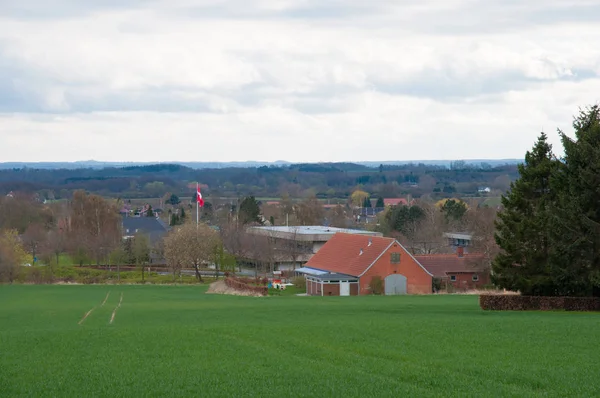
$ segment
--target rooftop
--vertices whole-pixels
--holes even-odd
[[[262,226],[258,227],[249,227],[248,232],[264,235],[270,235],[276,238],[287,239],[293,239],[303,241],[327,241],[337,233],[339,232],[348,234],[368,236],[382,236],[382,234],[378,232],[354,229],[348,229],[323,226]]]
[[[322,273],[324,274],[314,275],[309,275],[309,277],[313,279],[317,279],[323,281],[357,281],[357,277],[352,276],[344,274],[336,273]]]
[[[326,271],[333,273],[340,273],[357,277],[364,273],[382,254],[388,247],[397,242],[391,238],[362,236],[354,234],[338,233],[331,238],[307,263],[305,267]]]
[[[484,258],[483,254],[477,253],[472,254],[464,254],[461,258],[456,254],[440,254],[418,255],[414,256],[421,265],[436,277],[445,277],[449,274],[454,273],[471,273],[484,271],[483,270],[479,262]]]

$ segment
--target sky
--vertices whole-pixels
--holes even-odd
[[[572,136],[572,119],[581,107],[600,102],[600,0],[205,0],[0,0],[0,161],[207,161],[286,160],[295,162],[522,158],[542,130],[548,133],[557,153],[561,153],[557,128]]]

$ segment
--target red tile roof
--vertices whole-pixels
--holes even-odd
[[[384,205],[388,206],[395,206],[400,204],[403,205],[408,205],[408,203],[406,199],[404,198],[386,198],[388,199],[384,199]]]
[[[476,264],[477,260],[481,260],[483,258],[483,254],[475,253],[467,254],[460,258],[457,254],[441,254],[419,255],[414,256],[417,261],[435,277],[445,277],[450,273],[467,273],[482,272],[481,268]]]
[[[391,238],[377,237],[343,233],[336,233],[304,266],[330,272],[339,273],[354,276],[359,276],[364,273],[395,240]]]

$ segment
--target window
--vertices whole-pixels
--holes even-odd
[[[477,282],[479,279],[478,275],[476,274],[475,273],[472,277],[472,281]]]
[[[391,253],[391,262],[392,264],[396,264],[400,263],[400,253]]]
[[[451,275],[450,278],[451,281],[456,281],[456,275]]]

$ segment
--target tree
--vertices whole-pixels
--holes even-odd
[[[117,278],[120,282],[120,268],[121,264],[127,264],[129,259],[129,254],[125,247],[126,247],[125,243],[122,245],[117,247],[110,255],[110,263],[117,266]],[[127,239],[128,244],[132,239]]]
[[[49,232],[47,246],[48,244],[48,249],[55,257],[56,265],[58,266],[60,262],[60,255],[64,253],[67,249],[67,241],[66,236],[64,231],[60,229],[55,229]]]
[[[449,222],[461,221],[463,217],[467,211],[467,204],[459,200],[449,199],[444,202],[440,209],[445,216],[446,220]]]
[[[360,207],[364,204],[365,200],[365,199],[369,197],[368,193],[359,189],[356,189],[351,195],[351,202],[354,206],[359,207]]]
[[[43,249],[43,245],[47,242],[48,237],[47,232],[43,226],[38,223],[33,223],[28,226],[25,232],[22,236],[21,239],[26,250],[32,254],[33,261],[36,263],[40,253]]]
[[[330,210],[330,226],[335,227],[341,228],[345,228],[348,226],[347,223],[346,210],[342,205],[338,205]]]
[[[375,208],[385,208],[384,201],[383,197],[379,196],[377,200]]]
[[[238,260],[240,260],[248,257],[250,249],[252,245],[249,241],[250,238],[245,230],[245,228],[234,222],[230,222],[220,226],[220,236],[225,250],[232,255]]]
[[[557,197],[557,192],[551,188],[551,180],[555,175],[559,165],[552,152],[552,147],[547,141],[547,135],[542,133],[531,151],[526,152],[525,162],[519,166],[519,178],[511,184],[511,189],[502,199],[503,210],[499,213],[496,225],[497,231],[495,238],[500,250],[492,263],[493,281],[499,287],[520,292],[525,295],[556,295],[560,293],[555,281],[553,266],[550,264],[552,247],[551,231],[553,227],[552,214]]]
[[[416,224],[413,222],[414,229],[409,229],[410,239],[403,235],[402,243],[414,254],[431,254],[444,252],[447,247],[447,244],[443,236],[446,228],[446,223],[443,215],[433,203],[422,202],[418,205],[423,210],[423,215],[416,217]]]
[[[387,222],[391,230],[401,234],[409,240],[413,239],[418,228],[419,223],[425,218],[425,212],[420,206],[395,206],[391,211],[387,213]]]
[[[243,225],[256,222],[259,223],[261,222],[260,217],[260,210],[259,205],[257,201],[254,196],[249,196],[244,198],[240,204],[239,208],[238,217],[239,222]]]
[[[174,206],[180,203],[180,200],[178,196],[174,194],[171,194],[166,203],[170,204]]]
[[[215,278],[218,279],[219,275],[219,271],[226,272],[235,272],[236,266],[236,260],[234,256],[230,254],[225,251],[223,243],[219,241],[219,243],[215,245],[213,255],[213,262],[215,266]]]
[[[148,235],[140,233],[137,233],[132,239],[131,251],[134,262],[137,266],[141,268],[142,274],[142,283],[145,279],[145,267],[150,260],[150,253],[151,249],[150,242]]]
[[[155,215],[151,205],[149,205],[147,210],[146,212],[146,216],[149,217],[154,217]]]
[[[164,238],[164,250],[167,263],[172,267],[184,268],[187,266],[193,266],[197,279],[202,282],[202,277],[200,273],[200,267],[210,263],[214,259],[215,247],[221,243],[218,233],[207,225],[203,223],[198,224],[188,223],[174,229]]]
[[[367,208],[371,208],[372,206],[371,201],[369,196],[365,197],[362,207]]]
[[[68,234],[71,245],[71,251],[77,254],[82,259],[84,253],[91,256],[95,259],[97,264],[104,260],[109,253],[121,243],[121,221],[116,204],[107,201],[101,197],[96,195],[89,195],[82,191],[76,191],[70,204],[70,222]]]
[[[552,228],[554,250],[553,255],[554,262],[559,265],[554,270],[560,282],[560,293],[566,295],[589,295],[600,296],[600,128],[600,107],[596,105],[580,111],[574,120],[575,140],[571,138],[559,130],[564,149],[564,159],[554,180],[553,189],[559,192],[558,208],[555,213],[557,225]]]
[[[295,214],[298,222],[301,225],[322,225],[323,220],[324,216],[324,211],[323,207],[316,197],[314,195],[305,199],[296,206]]]
[[[5,281],[12,283],[16,278],[19,267],[28,260],[28,256],[19,239],[17,230],[5,230],[0,232],[0,281]]]

